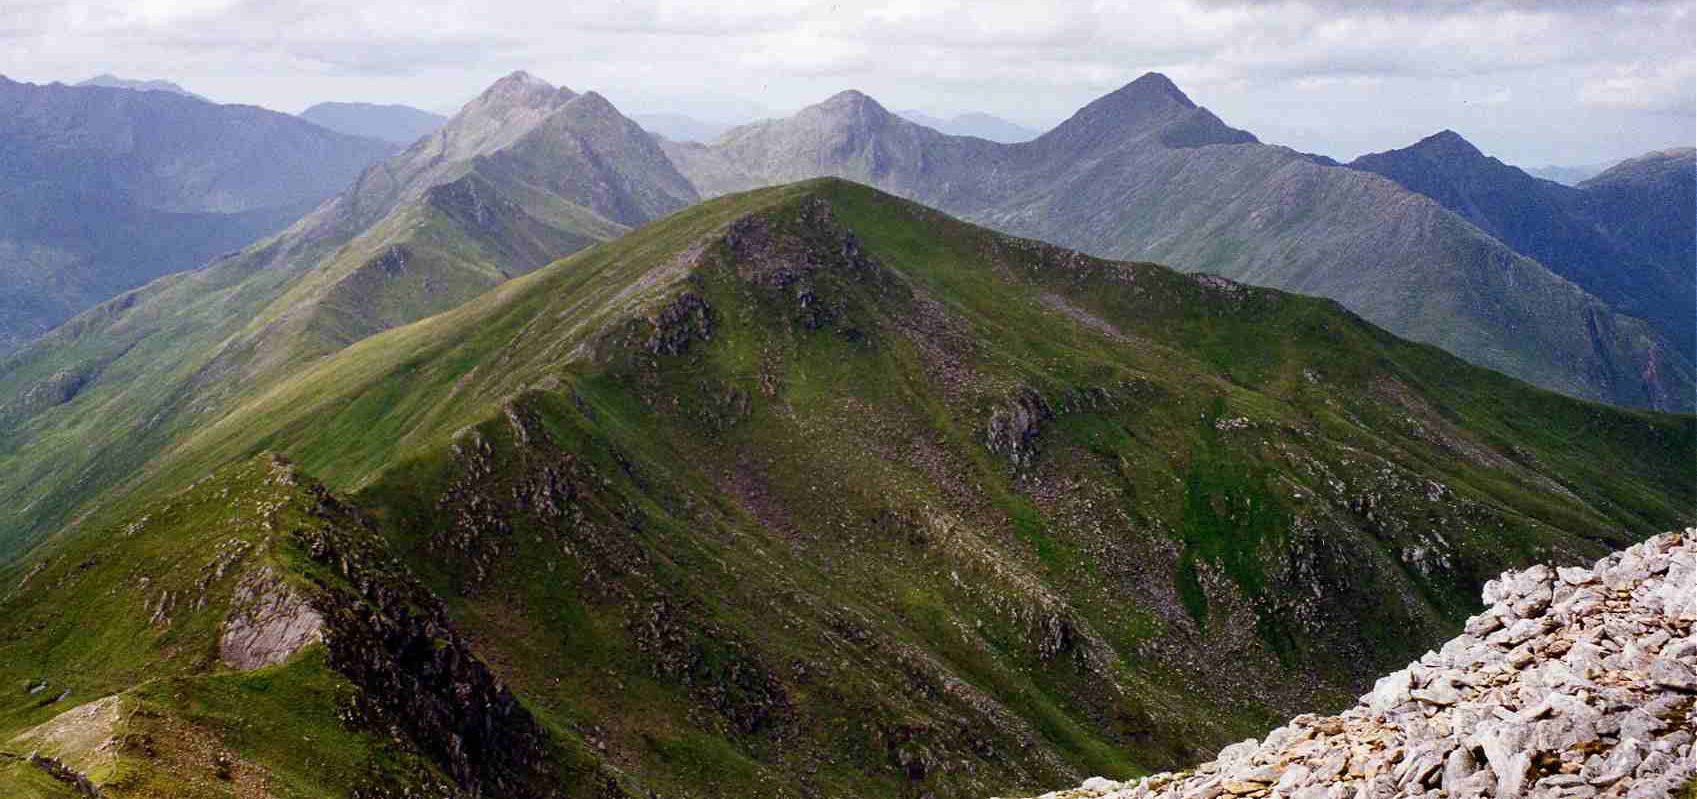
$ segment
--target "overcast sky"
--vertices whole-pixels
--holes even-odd
[[[1447,126],[1492,154],[1519,165],[1587,164],[1694,141],[1697,136],[1697,22],[1693,0],[1667,2],[1400,0],[1376,3],[1215,0],[952,2],[945,1],[712,3],[689,0],[358,0],[0,0],[0,73],[17,80],[73,82],[102,72],[173,80],[219,101],[252,103],[293,112],[321,99],[402,102],[433,109],[455,106],[503,74],[520,68],[577,90],[597,89],[628,113],[672,111],[723,122],[787,112],[846,88],[860,88],[893,109],[914,108],[941,115],[981,109],[1041,129],[1057,123],[1079,106],[1151,70],[1167,73],[1196,101],[1267,141],[1341,158],[1401,146]]]

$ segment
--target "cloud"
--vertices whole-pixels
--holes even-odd
[[[1694,19],[1690,0],[1598,2],[1587,0],[1399,0],[1370,4],[1344,0],[867,0],[792,0],[731,4],[703,0],[361,0],[7,0],[0,26],[0,73],[31,80],[75,80],[100,72],[174,79],[209,96],[295,109],[322,99],[376,99],[439,107],[474,94],[492,79],[520,66],[577,89],[596,88],[632,111],[679,111],[734,120],[755,110],[788,111],[852,86],[890,104],[944,114],[987,110],[1029,125],[1047,125],[1149,69],[1167,72],[1196,99],[1250,130],[1289,131],[1293,145],[1338,154],[1376,138],[1468,126],[1497,131],[1507,150],[1562,134],[1629,146],[1619,131],[1643,128],[1643,136],[1686,139],[1694,123],[1675,124],[1668,112],[1690,108]],[[1565,116],[1571,122],[1553,135],[1550,119]],[[1556,147],[1535,156],[1555,161]],[[1405,142],[1373,140],[1380,149]]]
[[[1663,62],[1644,61],[1618,66],[1585,81],[1579,90],[1579,100],[1588,107],[1689,114],[1697,110],[1697,59],[1688,55],[1685,59]]]

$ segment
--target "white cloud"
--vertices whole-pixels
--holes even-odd
[[[948,114],[981,109],[1032,125],[1047,125],[1149,69],[1162,70],[1230,121],[1274,140],[1335,155],[1394,146],[1443,127],[1481,131],[1503,156],[1559,162],[1569,152],[1596,161],[1615,152],[1581,154],[1590,135],[1593,149],[1690,141],[1695,123],[1666,112],[1690,108],[1694,19],[1690,0],[1659,2],[1396,0],[1391,2],[1212,0],[869,0],[789,0],[733,4],[701,0],[362,0],[0,0],[0,73],[31,80],[75,80],[100,72],[173,79],[211,96],[294,110],[322,99],[375,99],[438,107],[458,101],[507,71],[521,67],[577,89],[598,88],[630,111],[670,110],[731,119],[760,109],[791,110],[845,88],[860,88],[892,106]]]
[[[1617,66],[1585,81],[1579,89],[1578,98],[1588,107],[1691,114],[1697,107],[1694,95],[1697,91],[1697,59],[1688,54],[1686,58],[1667,62],[1640,62]]]

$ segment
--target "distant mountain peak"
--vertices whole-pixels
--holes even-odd
[[[1162,73],[1150,71],[1146,73],[1102,99],[1115,98],[1122,99],[1153,100],[1163,98],[1173,101],[1187,108],[1195,108],[1196,104],[1169,78]]]
[[[153,79],[147,80],[126,79],[110,73],[104,73],[75,84],[78,87],[89,87],[112,88],[145,91],[163,91],[210,102],[208,98],[190,91],[171,81]]]
[[[1176,111],[1187,111],[1198,107],[1169,79],[1160,73],[1149,72],[1116,90],[1093,101],[1077,112],[1065,125],[1110,126],[1117,129],[1140,127],[1147,122],[1166,117]]]
[[[1484,157],[1482,151],[1454,130],[1446,128],[1422,139],[1408,149],[1442,156],[1453,157],[1463,156],[1470,157]]]
[[[853,89],[848,89],[833,95],[818,105],[823,108],[866,110],[872,110],[881,114],[889,113],[883,106],[870,96],[860,91]]]
[[[576,95],[567,88],[557,87],[523,70],[517,70],[492,83],[478,98],[487,104],[540,107],[561,102]]]
[[[1156,72],[1149,72],[1120,88],[1091,102],[1066,121],[1045,135],[1043,139],[1067,148],[1090,148],[1159,130],[1160,140],[1165,146],[1183,148],[1220,144],[1252,143],[1257,141],[1251,133],[1230,127],[1206,109],[1196,105],[1166,76]]]

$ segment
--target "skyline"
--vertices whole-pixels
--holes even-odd
[[[1611,161],[1697,140],[1697,61],[1691,4],[1651,1],[1607,4],[1405,0],[1364,10],[1342,2],[1287,3],[1246,0],[1170,0],[1138,7],[1126,3],[949,5],[886,3],[849,11],[827,2],[788,0],[763,9],[722,9],[695,2],[589,3],[566,12],[539,3],[507,2],[484,14],[457,2],[377,3],[353,11],[319,0],[267,3],[239,0],[57,2],[18,0],[24,10],[0,24],[0,73],[18,81],[74,83],[105,71],[129,78],[171,80],[217,101],[248,103],[293,113],[322,100],[401,103],[436,111],[450,110],[511,70],[523,69],[555,84],[603,93],[627,114],[679,113],[720,124],[788,114],[847,88],[863,91],[891,110],[916,109],[941,117],[978,110],[1039,130],[1051,127],[1085,104],[1150,70],[1168,75],[1197,102],[1265,141],[1347,160],[1364,153],[1402,147],[1443,129],[1456,130],[1489,154],[1527,168]]]

